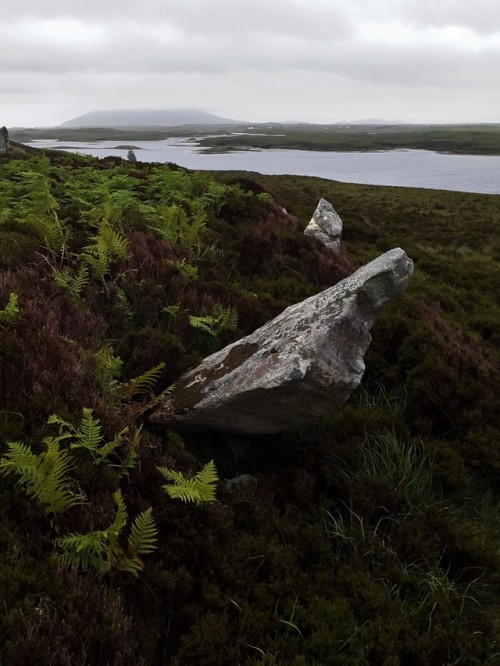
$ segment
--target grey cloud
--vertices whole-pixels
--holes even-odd
[[[457,2],[457,0],[413,0],[408,3],[399,3],[401,15],[420,26],[431,26],[435,27],[456,26],[469,29],[480,34],[492,34],[500,31],[500,3],[496,0],[471,0],[467,2]]]
[[[73,18],[85,22],[106,23],[111,26],[118,26],[124,19],[132,22],[139,27],[160,22],[177,27],[188,36],[200,32],[214,36],[229,33],[237,35],[271,32],[277,34],[291,34],[315,36],[325,38],[334,34],[352,34],[354,26],[343,4],[335,1],[328,3],[316,0],[305,2],[298,0],[254,0],[250,3],[246,0],[176,0],[168,2],[155,0],[130,1],[126,0],[109,0],[105,2],[93,0],[71,5],[61,0],[50,0],[42,5],[35,0],[26,0],[20,9],[18,1],[2,0],[2,15],[5,20],[12,19],[34,23],[40,20]]]
[[[431,81],[441,82],[463,76],[464,72],[472,72],[471,66],[478,56],[456,46],[426,45],[424,49],[415,44],[387,44],[344,38],[317,40],[289,35],[267,33],[259,35],[250,33],[242,37],[228,32],[214,39],[211,34],[195,33],[188,39],[161,23],[146,27],[139,32],[130,21],[124,21],[100,33],[91,30],[89,35],[97,34],[99,38],[89,43],[52,38],[46,33],[33,39],[27,31],[23,42],[20,33],[15,34],[7,24],[0,25],[0,67],[3,71],[64,72],[98,71],[139,73],[155,71],[164,73],[185,72],[213,73],[252,69],[277,72],[284,69],[311,70],[342,72],[360,80],[375,76],[381,82],[410,77],[416,83]],[[490,52],[490,60],[500,57],[500,50]]]
[[[266,33],[316,36],[320,39],[349,35],[355,30],[356,24],[368,21],[399,21],[422,27],[462,26],[482,34],[490,34],[500,30],[500,3],[496,0],[383,0],[372,2],[366,0],[252,0],[140,0],[87,0],[80,2],[61,0],[2,0],[2,20],[27,20],[35,23],[43,19],[58,18],[70,18],[113,25],[126,18],[139,26],[150,23],[163,22],[176,26],[189,35],[197,32],[210,33],[215,36],[229,31],[235,34]]]
[[[423,28],[439,28],[450,26],[465,28],[477,33],[487,35],[500,31],[500,3],[496,0],[378,0],[374,2],[355,0],[349,4],[349,11],[358,22],[372,21],[386,23],[391,21]]]
[[[2,73],[2,112],[26,117],[30,98],[34,112],[54,113],[59,121],[95,108],[197,106],[228,116],[248,118],[275,114],[275,118],[322,119],[321,97],[331,122],[339,117],[388,116],[412,119],[417,112],[425,115],[425,102],[434,118],[447,111],[456,119],[461,114],[493,118],[500,103],[497,82],[500,65],[500,39],[490,38],[500,24],[500,4],[495,1],[425,0],[350,0],[253,0],[142,0],[89,0],[77,3],[71,0],[2,0],[2,22],[0,26],[0,69]],[[448,25],[475,32],[473,41],[445,38]],[[315,112],[309,107],[315,99]],[[319,94],[313,85],[322,86]]]

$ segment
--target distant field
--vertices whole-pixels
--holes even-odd
[[[459,154],[484,155],[500,155],[500,124],[482,125],[386,125],[382,126],[368,125],[295,125],[265,124],[239,127],[209,126],[188,126],[169,128],[36,128],[11,130],[11,137],[23,143],[38,139],[57,139],[63,141],[132,140],[158,140],[174,137],[195,137],[207,152],[223,152],[256,148],[261,149],[287,149],[321,151],[373,151],[397,149],[420,149]]]

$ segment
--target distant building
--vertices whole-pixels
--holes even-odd
[[[7,152],[9,149],[9,136],[7,128],[3,126],[0,131],[0,152]]]

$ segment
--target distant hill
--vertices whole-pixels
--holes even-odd
[[[350,122],[346,121],[341,121],[337,124],[358,125],[397,125],[404,124],[399,120],[387,120],[375,118],[368,118],[364,119],[356,120]]]
[[[245,121],[230,119],[202,111],[191,110],[133,111],[122,111],[112,110],[110,111],[96,111],[87,113],[62,123],[59,127],[113,127],[126,126],[131,127],[144,126],[167,127],[186,125],[226,125],[230,124],[239,125],[244,124]]]

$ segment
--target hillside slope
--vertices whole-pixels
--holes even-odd
[[[17,150],[0,158],[0,598],[0,662],[15,666],[31,663],[49,666],[167,664],[317,666],[321,664],[463,664],[482,666],[496,664],[500,616],[499,431],[498,420],[500,197],[348,185],[311,178],[195,173],[168,166]],[[370,259],[393,247],[402,246],[417,265],[409,289],[376,320],[361,390],[306,429],[284,434],[239,438],[214,434],[181,437],[171,430],[150,428],[145,417],[181,374],[206,355],[254,330],[286,307],[337,282]],[[330,199],[345,222],[342,253],[337,258],[302,233],[320,196]],[[215,501],[200,501],[214,491],[209,461],[213,460],[219,476]],[[166,492],[176,478],[188,504]]]

